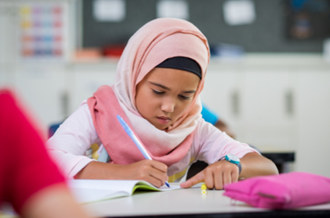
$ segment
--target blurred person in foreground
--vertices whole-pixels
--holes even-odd
[[[43,141],[26,114],[20,104],[9,90],[5,89],[0,89],[0,100],[1,104],[0,109],[0,205],[4,202],[10,202],[17,213],[23,217],[44,218],[59,218],[68,217],[73,218],[78,217],[83,218],[88,217],[81,207],[77,204],[67,188],[64,177],[48,155]]]

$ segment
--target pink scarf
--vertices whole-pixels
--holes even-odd
[[[201,103],[199,98],[199,94],[203,88],[207,66],[209,61],[209,49],[207,41],[204,35],[192,24],[184,20],[169,18],[161,18],[149,22],[139,29],[130,39],[123,53],[117,66],[116,78],[115,83],[111,88],[108,86],[103,86],[98,89],[94,96],[88,99],[88,103],[92,116],[95,128],[104,146],[114,163],[119,164],[129,164],[144,159],[142,155],[124,131],[117,120],[116,115],[122,116],[143,144],[152,158],[162,162],[169,166],[181,160],[187,153],[192,143],[193,135],[197,125],[197,121],[201,118]],[[135,104],[135,94],[137,84],[157,65],[168,58],[178,56],[188,57],[196,61],[201,67],[203,75],[198,87],[195,97],[192,103],[185,113],[166,131],[162,131],[156,128],[141,116],[137,110]]]

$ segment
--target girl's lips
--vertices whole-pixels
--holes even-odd
[[[168,124],[170,121],[170,119],[166,117],[157,117],[159,123],[163,125]]]

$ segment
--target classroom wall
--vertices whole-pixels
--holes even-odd
[[[196,0],[186,0],[189,6],[189,20],[197,26],[205,35],[208,39],[211,46],[220,43],[226,43],[240,45],[248,52],[321,52],[324,35],[314,37],[304,40],[296,40],[288,37],[288,32],[290,21],[290,7],[288,6],[291,1],[285,0],[273,0],[269,1],[259,0],[253,0],[255,8],[256,18],[252,24],[232,26],[227,24],[224,19],[223,6],[227,0],[208,0],[204,1]],[[93,1],[89,0],[84,0],[82,5],[83,13],[82,28],[83,26],[82,39],[83,47],[97,47],[120,43],[126,43],[130,36],[142,25],[151,20],[156,18],[156,6],[158,1],[152,0],[126,0],[126,18],[120,22],[100,22],[96,20],[93,15]],[[329,38],[330,35],[330,29],[329,25],[319,26],[324,24],[318,20],[316,20],[318,24],[312,28],[322,28]],[[317,15],[312,19],[318,19]],[[324,2],[330,4],[329,0]],[[326,19],[330,20],[329,15]]]

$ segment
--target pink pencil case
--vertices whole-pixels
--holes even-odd
[[[330,178],[325,177],[309,173],[301,172],[293,172],[277,175],[256,177],[248,179],[235,183],[229,184],[224,187],[225,190],[224,195],[236,200],[245,202],[255,207],[275,209],[286,209],[325,203],[330,201]]]

